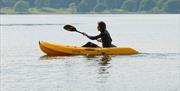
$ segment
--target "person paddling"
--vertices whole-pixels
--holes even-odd
[[[106,25],[105,22],[101,21],[96,24],[98,24],[97,28],[99,32],[100,30],[100,34],[96,36],[91,36],[83,32],[82,33],[83,35],[88,37],[88,38],[92,40],[96,40],[100,42],[102,42],[102,46],[105,47],[116,47],[116,46],[112,44],[112,39],[109,33],[106,29]],[[95,44],[91,42],[89,42],[82,46],[83,47],[100,47]]]

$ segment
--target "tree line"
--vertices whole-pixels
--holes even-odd
[[[42,11],[45,13],[64,13],[62,12],[71,13],[83,13],[81,14],[88,13],[171,13],[173,14],[180,13],[180,0],[0,0],[0,3],[1,13],[9,13],[5,11],[7,11],[15,13],[34,13],[38,13],[38,11]]]

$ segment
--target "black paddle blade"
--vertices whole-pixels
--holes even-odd
[[[65,25],[64,28],[65,30],[72,31],[77,31],[75,27],[71,25]]]

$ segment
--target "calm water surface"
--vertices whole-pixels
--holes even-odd
[[[180,91],[180,52],[180,15],[0,15],[0,49],[1,53],[0,86],[0,91]],[[62,29],[65,24],[72,24],[76,26],[78,30],[93,35],[100,33],[96,29],[96,22],[101,20],[105,21],[107,23],[107,27],[113,39],[113,44],[122,47],[131,47],[141,52],[141,54],[135,55],[127,55],[111,56],[111,59],[106,65],[101,62],[102,56],[89,57],[81,56],[46,57],[44,53],[39,48],[38,41],[41,40],[49,41],[67,45],[72,45],[79,46],[84,44],[89,41],[102,45],[98,42],[89,40],[85,37],[77,33],[72,33]]]

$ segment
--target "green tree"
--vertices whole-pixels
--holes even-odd
[[[74,3],[75,3],[75,5],[79,4],[80,2],[80,0],[49,0],[49,7],[56,8],[69,8],[69,4]]]
[[[87,3],[89,8],[91,9],[95,8],[93,7],[96,6],[97,2],[98,4],[97,0],[85,0]]]
[[[23,0],[29,3],[29,6],[34,7],[35,5],[35,0]]]
[[[4,7],[2,0],[0,0],[0,8]]]
[[[26,13],[28,8],[29,8],[29,6],[28,2],[21,0],[20,0],[17,2],[16,3],[14,7],[15,11],[19,13]]]
[[[136,1],[132,0],[127,0],[123,3],[122,8],[122,9],[132,12],[138,11],[137,10],[138,6],[137,4],[138,4]]]
[[[142,11],[149,11],[153,9],[154,8],[156,4],[156,0],[142,0],[140,3],[139,10]]]
[[[165,11],[171,13],[180,13],[180,1],[178,0],[168,0],[165,5]]]
[[[121,8],[122,5],[125,0],[106,0],[106,4],[107,4],[109,9],[116,9],[114,8],[118,9],[116,8]]]
[[[51,0],[50,3],[50,5],[49,6],[53,8],[59,8],[63,6],[62,3],[63,5],[63,0]]]
[[[118,0],[116,4],[118,4],[116,6],[117,8],[121,8],[123,3],[124,3],[125,0]]]
[[[104,3],[100,3],[98,4],[94,7],[94,11],[97,12],[101,12],[105,10],[106,9],[106,5],[102,4]]]
[[[139,8],[140,4],[142,0],[133,0],[136,2],[137,6],[137,11]]]
[[[51,0],[36,0],[35,2],[35,6],[37,6],[39,8],[43,7],[47,7],[51,4],[50,3],[49,1]]]
[[[69,9],[70,9],[72,14],[76,13],[77,12],[77,8],[75,3],[70,3],[69,5]]]
[[[79,11],[77,12],[84,13],[91,11],[90,10],[89,6],[88,8],[88,3],[84,0],[82,0],[78,6],[77,10]]]
[[[156,0],[156,4],[155,8],[159,11],[159,10],[162,11],[164,10],[165,2],[167,2],[167,0],[158,0],[157,2]]]
[[[18,0],[2,0],[2,2],[4,5],[2,6],[9,7],[13,7]]]

